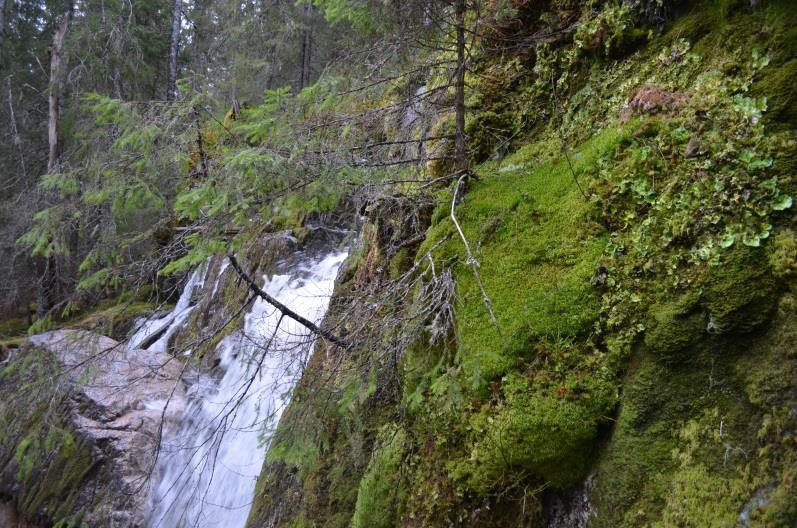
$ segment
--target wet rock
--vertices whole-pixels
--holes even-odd
[[[594,508],[590,500],[590,496],[594,487],[594,476],[589,476],[580,487],[566,492],[552,494],[546,499],[545,510],[546,524],[547,528],[587,528],[590,519],[594,514]]]
[[[178,423],[184,407],[185,390],[180,379],[182,364],[166,353],[127,348],[115,340],[83,330],[61,330],[30,337],[29,345],[18,354],[20,362],[36,354],[37,365],[52,363],[53,375],[46,383],[38,381],[41,373],[28,379],[24,368],[3,380],[0,395],[4,412],[18,413],[18,419],[0,423],[0,432],[11,440],[0,449],[5,454],[15,453],[0,473],[0,494],[12,497],[24,517],[51,522],[82,518],[91,526],[113,526],[121,528],[142,526],[146,515],[147,482],[157,448],[161,419],[167,431]],[[25,389],[37,384],[33,395]]]

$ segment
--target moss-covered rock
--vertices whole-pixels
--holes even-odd
[[[647,329],[645,336],[645,345],[654,353],[666,358],[674,358],[679,352],[692,346],[707,334],[709,319],[699,305],[700,296],[695,292],[688,292],[664,304],[655,305],[650,308]]]
[[[11,499],[17,511],[27,520],[48,525],[79,526],[84,522],[89,526],[141,526],[146,518],[147,488],[139,485],[148,476],[160,423],[168,427],[180,412],[175,400],[164,412],[144,404],[152,399],[184,398],[183,389],[175,386],[181,367],[164,354],[138,350],[128,351],[112,339],[78,330],[61,330],[32,337],[30,342],[18,350],[0,374],[0,495]],[[158,367],[158,378],[149,374]]]
[[[705,288],[705,304],[716,332],[735,332],[742,333],[752,331],[769,320],[776,305],[776,283],[771,276],[764,253],[751,248],[737,249],[726,254],[721,266],[712,269]]]
[[[565,399],[534,394],[514,396],[493,418],[483,439],[477,442],[473,449],[469,463],[467,483],[469,489],[484,492],[516,479],[525,473],[532,475],[556,487],[566,487],[574,484],[584,478],[592,450],[590,445],[598,433],[598,421],[590,409],[581,403]]]

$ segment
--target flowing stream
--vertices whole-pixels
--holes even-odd
[[[189,390],[189,401],[178,431],[165,435],[152,484],[150,526],[167,528],[204,527],[242,528],[246,523],[254,493],[255,484],[265,457],[269,437],[290,397],[290,393],[312,349],[313,337],[308,330],[258,298],[245,318],[244,328],[225,337],[217,347],[223,374],[219,379],[203,375]],[[346,252],[332,252],[319,258],[302,260],[287,274],[264,278],[264,290],[296,312],[318,324],[327,310],[338,268],[346,257]],[[197,271],[187,283],[186,290],[193,290],[202,279],[203,271]],[[186,304],[168,316],[175,315],[172,324],[190,307]]]

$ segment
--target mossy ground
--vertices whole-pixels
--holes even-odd
[[[534,340],[568,340],[587,335],[597,316],[601,300],[590,283],[606,243],[605,230],[590,217],[591,206],[580,193],[574,179],[617,144],[624,135],[623,128],[610,127],[571,153],[574,173],[564,159],[540,163],[533,144],[499,162],[488,162],[477,169],[478,180],[469,182],[466,197],[456,209],[456,215],[479,263],[479,274],[497,314],[498,328],[491,322],[474,275],[469,270],[463,244],[449,219],[450,199],[443,201],[421,253],[446,236],[450,239],[432,254],[438,262],[456,266],[460,303],[457,314],[459,356],[468,376],[491,382],[533,355]],[[499,327],[507,346],[502,346]]]
[[[144,288],[134,294],[127,292],[117,296],[102,299],[91,305],[60,313],[55,319],[49,318],[33,321],[23,318],[12,318],[0,321],[0,344],[12,345],[21,345],[28,335],[42,332],[56,328],[79,328],[92,331],[118,339],[123,339],[131,328],[136,318],[150,313],[157,309],[168,310],[171,306],[164,304],[158,305],[149,298],[150,288]]]
[[[66,323],[62,326],[79,328],[89,330],[118,339],[123,339],[134,326],[135,319],[151,314],[155,309],[169,310],[170,305],[163,305],[159,306],[151,302],[137,301],[131,302],[127,301],[121,302],[114,300],[107,300],[100,303],[95,311],[85,314]]]

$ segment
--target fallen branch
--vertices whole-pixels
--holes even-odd
[[[341,338],[319,327],[311,321],[298,314],[261,289],[253,279],[244,272],[234,256],[231,253],[228,257],[231,265],[253,292],[280,311],[285,316],[294,320],[317,335],[343,348],[350,349],[352,345]]]
[[[506,348],[506,342],[494,312],[492,303],[481,280],[480,275],[478,271],[479,263],[473,255],[468,242],[455,215],[456,203],[459,189],[463,181],[470,173],[466,171],[458,178],[453,194],[450,216],[463,242],[466,251],[467,257],[466,263],[471,267],[473,274],[482,294],[482,299],[492,322],[496,329],[502,343]]]

